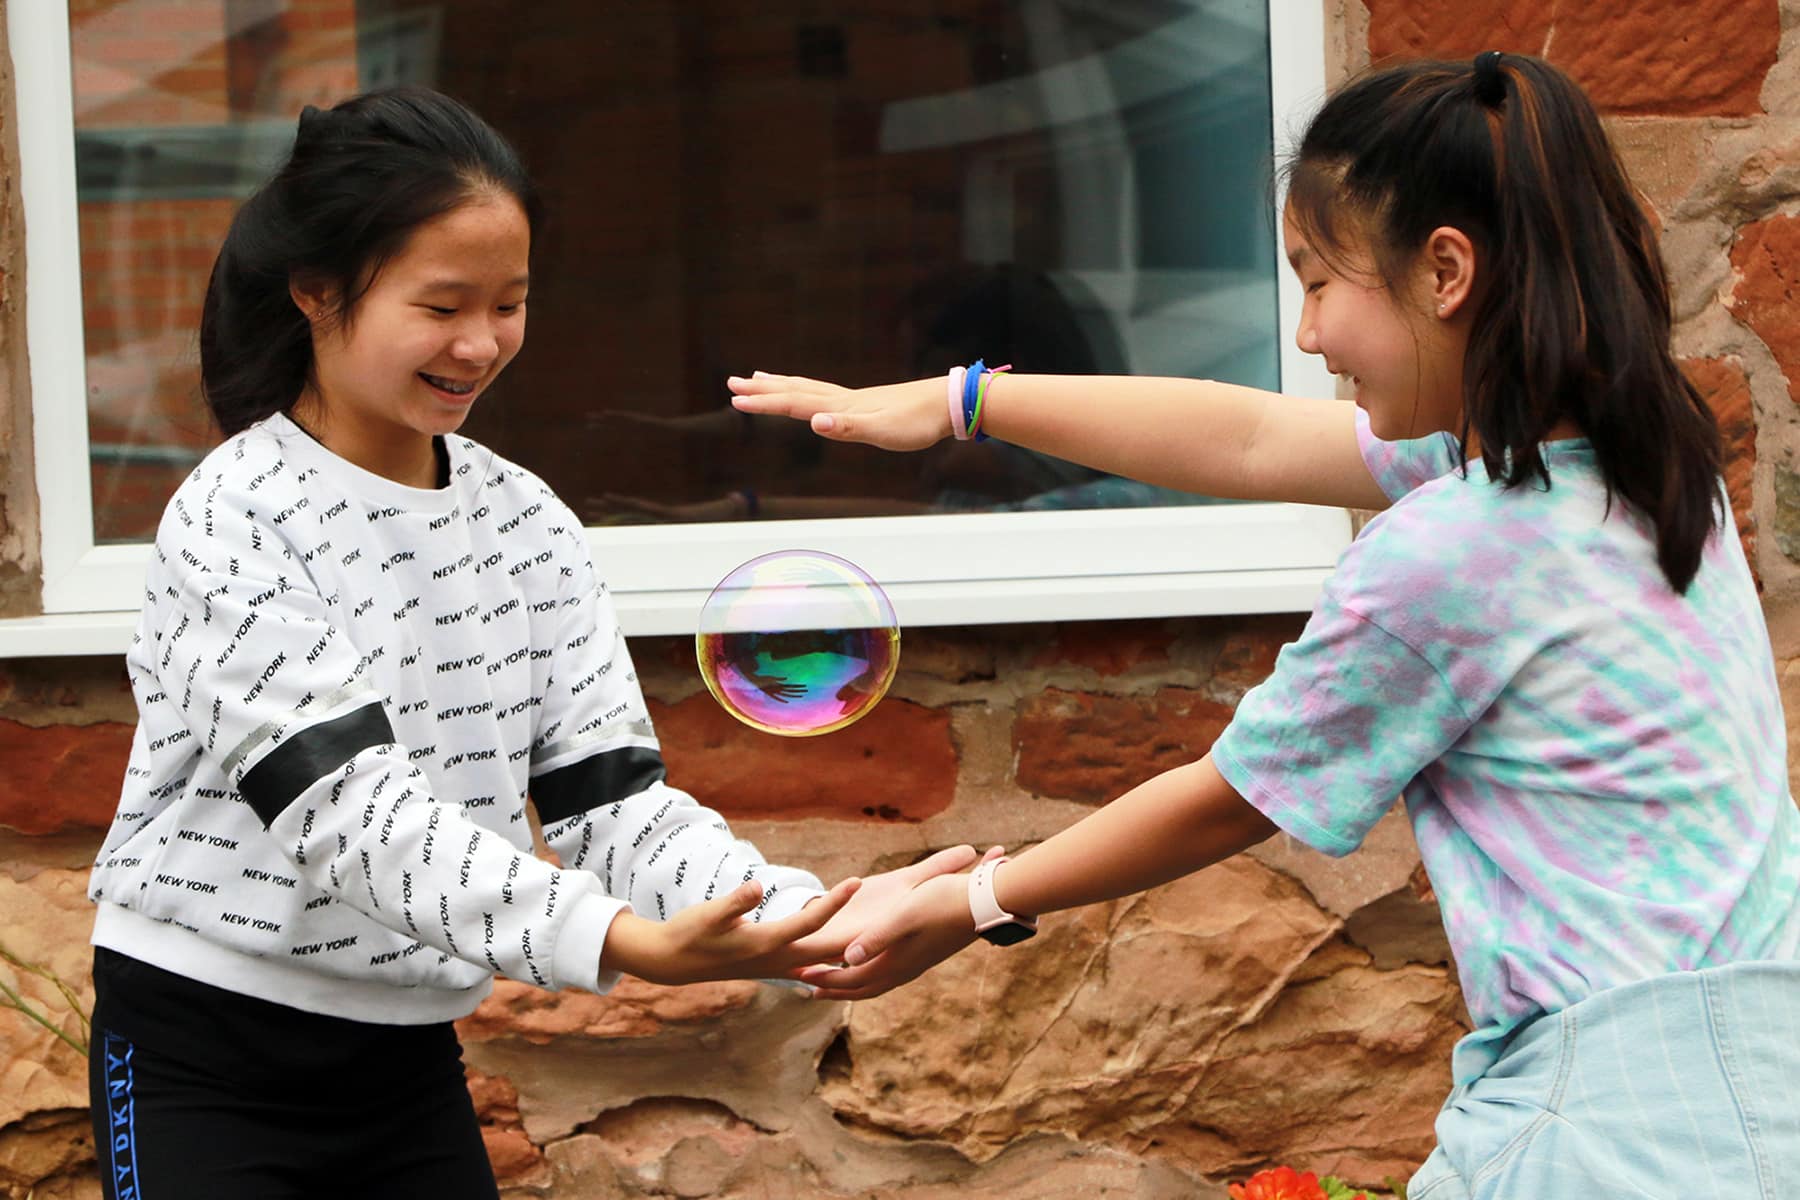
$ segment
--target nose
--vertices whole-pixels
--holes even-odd
[[[1314,355],[1321,354],[1316,326],[1311,315],[1311,305],[1307,304],[1303,308],[1296,330],[1295,338],[1297,347],[1304,353]]]
[[[459,329],[451,348],[452,355],[459,360],[476,366],[485,367],[494,361],[499,351],[499,339],[491,321],[484,316],[479,316],[466,323]]]

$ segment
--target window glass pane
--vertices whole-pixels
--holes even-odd
[[[552,219],[536,247],[528,345],[465,430],[541,473],[592,524],[741,517],[751,491],[763,517],[1168,504],[1184,499],[990,441],[902,457],[817,441],[798,424],[745,418],[725,405],[724,376],[764,367],[859,384],[934,374],[978,356],[1030,372],[1187,374],[1277,388],[1276,258],[1270,204],[1270,79],[1267,0],[764,0],[646,0],[622,6],[579,0],[74,0],[76,109],[97,535],[104,541],[148,537],[164,499],[211,437],[197,394],[196,330],[207,269],[233,207],[286,148],[297,108],[391,81],[430,84],[463,98],[518,144],[547,197]]]
[[[348,0],[70,0],[85,347],[96,541],[133,541],[150,537],[167,498],[214,438],[198,394],[197,328],[209,268],[235,207],[291,145],[293,119],[304,102],[327,103],[358,88],[356,13]]]

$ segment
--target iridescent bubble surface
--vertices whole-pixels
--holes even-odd
[[[700,670],[707,687],[726,711],[756,729],[784,736],[812,736],[843,728],[869,712],[887,691],[897,670],[900,634],[891,602],[874,580],[848,560],[820,551],[795,549],[763,555],[738,566],[714,589],[702,609],[696,641]]]

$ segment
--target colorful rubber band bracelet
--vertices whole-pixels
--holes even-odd
[[[953,366],[947,374],[947,396],[951,430],[956,440],[968,440],[968,435],[963,418],[962,409],[962,394],[967,368],[960,366]]]
[[[979,384],[973,427],[975,440],[986,440],[987,436],[981,429],[987,410],[985,401],[994,376],[1009,371],[1012,367],[1008,364],[984,373]]]
[[[976,422],[976,410],[979,399],[979,384],[985,369],[985,362],[979,358],[967,368],[962,391],[962,425],[964,432],[960,435],[962,439],[980,441],[985,440],[985,435],[980,434]]]

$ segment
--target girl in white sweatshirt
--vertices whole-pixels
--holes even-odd
[[[780,975],[838,956],[878,896],[974,858],[964,847],[879,881],[847,912],[855,880],[826,894],[808,873],[769,865],[716,814],[669,785],[627,650],[576,518],[540,479],[454,432],[522,344],[537,198],[510,145],[461,104],[430,91],[400,89],[303,112],[291,158],[236,216],[211,275],[200,334],[204,393],[227,438],[178,489],[162,520],[128,666],[141,716],[120,805],[93,872],[97,998],[91,1096],[108,1196],[343,1197],[353,1178],[373,1195],[495,1196],[450,1022],[474,1010],[498,973],[547,988],[606,989],[621,970],[659,982]],[[561,867],[533,855],[527,796]]]

